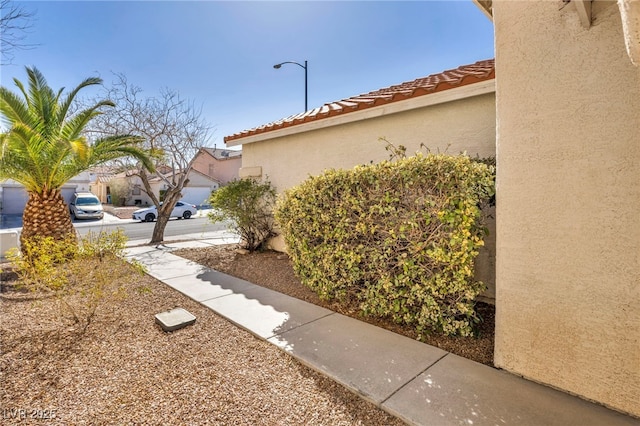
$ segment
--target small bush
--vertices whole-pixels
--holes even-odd
[[[229,220],[231,224],[231,229],[240,235],[243,247],[250,251],[254,251],[262,248],[269,238],[275,236],[272,210],[276,195],[275,190],[269,182],[260,183],[252,179],[242,179],[233,181],[213,193],[209,201],[213,209],[209,216],[210,220],[214,222]]]
[[[22,250],[30,253],[28,258],[14,250],[7,257],[13,264],[21,285],[32,291],[50,295],[61,304],[63,319],[70,318],[83,332],[90,325],[100,305],[109,300],[115,300],[124,296],[122,286],[113,284],[127,269],[120,258],[125,248],[126,238],[122,230],[111,233],[89,234],[78,243],[74,236],[64,240],[56,240],[50,237],[35,237],[25,241]],[[140,265],[134,265],[140,272],[144,272]]]
[[[473,280],[474,260],[483,244],[480,204],[494,194],[494,168],[473,160],[464,155],[418,154],[414,157],[357,167],[351,170],[330,170],[319,176],[309,178],[299,186],[286,191],[278,203],[275,214],[278,225],[282,230],[295,271],[303,282],[325,299],[356,299],[364,314],[391,318],[398,323],[413,324],[421,334],[435,329],[448,334],[470,335],[475,320],[474,298],[485,289],[485,284]]]

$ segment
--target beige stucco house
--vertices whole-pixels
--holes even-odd
[[[282,191],[301,182],[310,175],[318,174],[329,168],[350,168],[356,165],[388,159],[389,155],[379,138],[385,138],[391,143],[406,146],[409,154],[416,152],[422,143],[434,151],[457,153],[463,151],[483,157],[495,156],[495,87],[494,60],[484,60],[476,63],[328,104],[281,120],[225,137],[226,146],[242,146],[242,166],[240,176],[267,177],[278,190]]]
[[[242,145],[242,166],[240,176],[268,179],[280,192],[300,183],[310,175],[317,175],[329,168],[351,168],[355,165],[381,161],[390,158],[380,137],[393,144],[405,146],[409,155],[421,149],[421,143],[434,152],[467,153],[474,156],[495,157],[495,77],[493,60],[485,60],[361,95],[326,104],[318,108],[249,130],[225,137],[225,143],[230,146]],[[476,277],[486,283],[490,289],[483,295],[492,300],[494,296],[495,249],[493,223],[489,223],[491,232],[476,264]],[[281,236],[271,240],[271,247],[282,252],[286,249]]]
[[[187,184],[182,191],[182,201],[197,205],[208,204],[211,193],[222,185],[238,178],[242,159],[242,151],[204,147],[199,149],[192,160]],[[118,204],[119,200],[112,199],[112,193],[123,193],[122,189],[116,191],[116,187],[125,188],[124,205],[149,205],[153,204],[151,197],[143,190],[144,186],[140,178],[136,176],[130,176],[126,173],[113,174],[109,169],[100,168],[96,170],[96,178],[91,186],[91,191],[98,196],[103,203],[111,203]],[[167,189],[167,182],[171,182],[173,172],[169,166],[163,166],[149,180],[152,192],[160,199],[162,191]]]
[[[640,417],[640,69],[630,61],[640,46],[640,8],[636,2],[594,1],[492,1],[478,2],[494,21],[496,58],[497,156],[497,211],[496,326],[495,365],[510,371]]]
[[[640,63],[640,2],[633,0],[529,0],[473,0],[495,24],[495,87],[493,78],[403,101],[406,106],[418,101],[437,102],[397,111],[402,102],[376,105],[372,95],[370,110],[359,110],[355,102],[338,103],[225,138],[227,144],[243,146],[244,156],[241,175],[269,177],[280,191],[327,167],[349,167],[355,162],[377,161],[386,155],[371,147],[380,135],[413,148],[412,143],[424,142],[435,148],[454,143],[448,152],[464,149],[484,155],[497,153],[496,320],[495,366],[640,418],[640,69],[634,63]],[[442,98],[484,86],[485,91],[454,100]],[[468,130],[475,127],[479,146],[470,148],[474,140]],[[291,167],[278,172],[278,159]],[[332,111],[342,108],[350,112],[331,115]]]

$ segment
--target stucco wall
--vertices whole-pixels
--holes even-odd
[[[194,159],[193,168],[196,170],[217,180],[222,184],[225,184],[239,177],[239,172],[242,162],[242,158],[241,156],[220,160],[214,158],[210,155],[206,153],[201,153]],[[210,165],[213,165],[213,170],[210,169]]]
[[[379,138],[384,137],[395,145],[407,146],[407,154],[416,153],[422,142],[433,151],[447,152],[455,154],[465,150],[472,155],[495,156],[495,95],[491,93],[480,96],[346,124],[244,145],[242,167],[262,166],[262,176],[268,176],[273,185],[280,191],[300,183],[310,175],[316,175],[329,168],[351,168],[358,164],[366,164],[388,159],[389,155]]]
[[[421,149],[419,144],[424,143],[433,152],[445,152],[456,154],[465,151],[470,155],[484,157],[495,156],[495,93],[486,94],[398,113],[311,131],[243,145],[243,169],[261,173],[262,178],[268,178],[279,192],[298,184],[311,175],[316,175],[330,168],[351,168],[356,165],[382,161],[390,157],[379,137],[383,137],[396,146],[403,145],[407,147],[407,156]],[[490,232],[476,262],[476,278],[486,283],[489,287],[485,296],[493,300],[495,293],[495,221],[489,220],[488,227]],[[271,247],[284,252],[285,246],[282,237],[271,240]]]
[[[493,1],[496,42],[498,198],[497,213],[497,303],[495,365],[626,412],[640,416],[640,71],[631,64],[625,52],[619,13],[615,2],[593,2],[593,25],[589,30],[581,27],[573,2],[565,5],[560,1]]]

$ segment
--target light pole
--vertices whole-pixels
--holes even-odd
[[[305,75],[305,113],[308,109],[308,62],[305,60],[303,65],[297,62],[288,61],[277,64],[272,67],[276,69],[280,69],[282,65],[287,64],[294,64],[299,66],[304,69]]]

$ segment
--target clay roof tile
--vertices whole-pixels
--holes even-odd
[[[328,103],[316,108],[247,130],[224,137],[225,142],[300,124],[385,104],[404,100],[466,85],[490,80],[495,78],[495,66],[494,59],[489,59],[466,65],[457,68],[407,82],[337,101]]]

